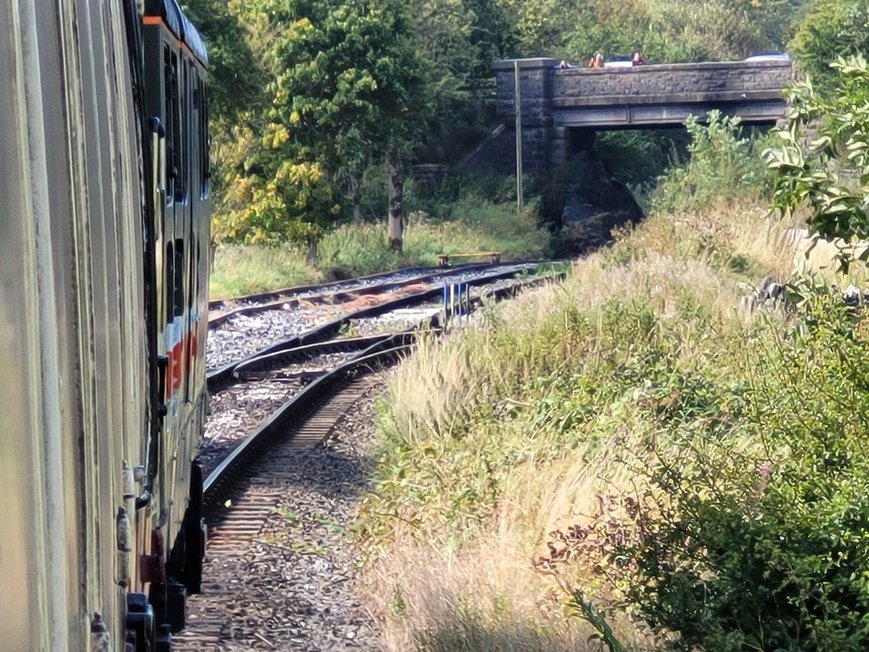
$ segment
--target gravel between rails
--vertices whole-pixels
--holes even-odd
[[[363,398],[334,427],[324,445],[299,452],[288,472],[293,479],[291,488],[281,496],[258,538],[251,542],[245,555],[228,555],[215,551],[207,552],[202,593],[188,599],[188,630],[174,637],[176,650],[299,650],[309,652],[362,650],[380,652],[379,627],[356,594],[355,551],[347,531],[355,516],[375,462],[372,456],[375,434],[373,424],[373,404],[384,389],[387,371],[377,372]],[[208,632],[196,626],[207,621]]]

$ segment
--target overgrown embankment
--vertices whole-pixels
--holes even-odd
[[[383,447],[376,483],[360,517],[359,538],[368,552],[366,574],[371,599],[385,625],[386,646],[394,650],[455,650],[697,649],[865,649],[869,638],[865,617],[869,603],[869,452],[865,437],[869,416],[869,319],[816,279],[793,280],[791,301],[752,302],[752,289],[761,277],[787,278],[794,262],[786,225],[767,218],[758,197],[746,201],[722,200],[747,177],[747,145],[706,130],[691,168],[664,181],[673,201],[611,247],[577,262],[568,281],[486,310],[479,322],[442,341],[427,341],[397,373],[380,412]],[[716,198],[703,196],[709,175],[722,182]]]
[[[428,343],[398,372],[383,410],[384,453],[375,491],[366,504],[363,533],[374,558],[369,577],[397,649],[466,650],[577,649],[593,630],[563,616],[575,590],[606,618],[630,649],[651,649],[661,642],[638,623],[695,625],[694,641],[710,645],[738,638],[747,646],[773,636],[787,649],[801,629],[810,637],[844,609],[864,606],[868,594],[859,577],[867,571],[867,446],[863,436],[869,415],[869,331],[865,317],[844,318],[831,300],[789,312],[771,305],[752,312],[739,308],[748,291],[733,263],[758,271],[788,264],[782,241],[751,229],[760,222],[754,209],[731,207],[715,214],[654,218],[611,249],[577,263],[569,280],[488,312],[479,324],[441,343]],[[773,610],[789,620],[774,632]],[[643,586],[657,593],[644,599]]]

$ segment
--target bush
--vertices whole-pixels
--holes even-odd
[[[841,57],[848,58],[869,52],[869,2],[865,0],[817,0],[802,20],[788,49],[795,54],[803,71],[808,74],[825,95],[835,97],[837,73],[829,65]]]
[[[846,60],[841,58],[832,65],[837,72],[832,99],[825,99],[815,91],[810,81],[796,84],[787,92],[789,101],[788,122],[779,132],[779,146],[766,151],[765,155],[770,167],[776,172],[774,206],[786,215],[804,207],[810,211],[806,221],[810,231],[829,239],[841,238],[846,243],[869,238],[869,119],[869,67],[862,55]],[[850,258],[844,250],[840,259],[846,269]],[[816,137],[807,142],[806,131],[813,131]]]
[[[704,208],[720,197],[757,197],[766,185],[769,175],[766,171],[753,138],[742,138],[739,118],[722,117],[718,111],[710,111],[706,126],[700,123],[691,115],[685,123],[691,139],[688,149],[690,158],[684,166],[674,166],[661,178],[652,198],[653,209],[663,211],[694,210]]]
[[[651,415],[660,425],[660,433],[648,438],[646,449],[628,461],[647,485],[634,500],[641,506],[626,529],[630,540],[611,555],[627,570],[629,604],[651,625],[679,632],[671,646],[686,650],[862,650],[869,648],[869,445],[865,437],[869,416],[869,319],[842,306],[838,299],[830,295],[811,299],[806,314],[774,350],[752,350],[745,380],[731,386],[689,382],[678,374],[660,385],[658,395],[668,400],[651,400]]]

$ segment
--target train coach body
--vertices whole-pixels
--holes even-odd
[[[0,584],[7,599],[0,622],[0,650],[166,650],[170,632],[183,627],[185,593],[198,590],[203,540],[198,502],[201,481],[194,461],[205,411],[204,358],[207,310],[208,180],[205,82],[207,59],[201,38],[172,0],[39,0],[0,0],[0,89],[0,216],[0,394]]]

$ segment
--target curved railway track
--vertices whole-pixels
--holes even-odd
[[[208,554],[209,564],[203,586],[204,596],[193,596],[187,631],[176,637],[177,650],[232,649],[377,649],[373,623],[350,589],[353,558],[342,529],[352,520],[353,505],[366,480],[360,463],[350,464],[354,480],[348,481],[343,471],[323,471],[334,479],[308,490],[319,463],[325,468],[348,466],[348,455],[336,456],[327,441],[341,442],[335,434],[341,421],[352,420],[359,400],[383,383],[370,375],[390,365],[408,352],[417,331],[411,329],[396,333],[358,338],[346,338],[263,351],[232,366],[231,382],[290,383],[287,393],[290,397],[259,426],[221,460],[215,460],[205,482],[204,504],[210,532]],[[550,277],[501,284],[486,295],[498,300],[529,286],[550,281]],[[416,325],[435,330],[445,327],[453,315],[447,310],[439,310]],[[247,580],[261,573],[260,583],[281,583],[283,594],[278,596]],[[467,311],[485,299],[482,290],[460,307]],[[300,513],[316,515],[310,518],[296,515],[297,500],[307,505]],[[342,607],[332,612],[331,603],[337,593]],[[311,603],[301,614],[294,611],[296,603]],[[311,566],[315,577],[333,578],[309,582]],[[322,364],[325,357],[338,355],[338,359]],[[292,605],[281,601],[291,594]],[[351,485],[356,488],[346,495],[345,488]],[[237,602],[246,605],[240,613]],[[283,559],[266,563],[261,559]],[[295,527],[299,532],[286,534]]]
[[[425,276],[430,282],[423,285],[418,275],[398,283],[391,281],[385,284],[363,288],[370,299],[361,306],[346,304],[345,310],[339,307],[323,320],[321,314],[312,310],[307,320],[299,326],[296,311],[286,307],[286,302],[271,302],[243,308],[243,312],[233,313],[233,317],[249,317],[255,313],[272,321],[265,326],[257,325],[257,336],[247,340],[263,341],[252,350],[248,347],[227,358],[211,352],[212,346],[209,341],[209,370],[207,377],[209,391],[213,393],[232,383],[235,367],[255,357],[332,338],[352,322],[428,302],[435,302],[443,299],[446,288],[456,284],[448,281],[455,279],[464,286],[477,287],[514,277],[529,270],[530,264],[515,264],[456,269],[452,272],[431,273]],[[209,338],[218,341],[221,336],[219,329],[225,326],[230,318],[221,318],[219,322],[210,322]],[[241,331],[254,330],[249,324],[241,324]]]
[[[379,381],[371,376],[348,377],[340,392],[322,396],[316,407],[309,406],[292,428],[293,436],[277,438],[267,449],[267,455],[251,456],[252,462],[237,463],[253,451],[234,458],[232,483],[215,486],[213,478],[206,491],[209,498],[209,547],[203,595],[191,598],[191,615],[187,630],[176,638],[177,650],[254,649],[305,650],[354,649],[374,650],[374,624],[358,603],[349,585],[327,587],[310,584],[311,568],[341,566],[340,555],[349,552],[342,530],[353,513],[336,507],[347,491],[346,485],[364,481],[361,473],[354,477],[337,468],[331,451],[319,445]],[[274,581],[295,581],[295,589],[276,596]],[[327,593],[326,606],[311,593]],[[312,479],[330,487],[311,487]],[[356,612],[354,617],[337,615]],[[287,526],[296,534],[287,535]]]

